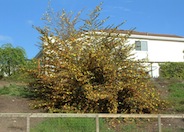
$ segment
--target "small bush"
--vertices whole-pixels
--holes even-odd
[[[160,69],[160,76],[166,78],[173,78],[180,79],[184,79],[184,62],[167,62],[169,63],[160,64],[161,68]]]
[[[31,94],[25,86],[13,85],[9,85],[11,86],[4,86],[4,87],[0,89],[0,95],[8,95],[13,96],[26,97],[30,97],[31,95]]]
[[[3,79],[3,75],[0,74],[0,80]]]

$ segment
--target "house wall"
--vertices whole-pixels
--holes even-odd
[[[166,62],[170,61],[171,62],[184,62],[184,57],[183,59],[184,53],[183,54],[184,48],[184,42],[177,42],[161,41],[155,41],[152,40],[148,41],[148,55],[149,61],[153,61]]]
[[[130,38],[128,43],[133,44],[135,44],[135,41],[147,41],[148,49],[148,51],[133,51],[135,54],[135,58],[138,59],[147,59],[149,63],[150,62],[156,62],[158,63],[150,63],[153,65],[148,65],[148,69],[151,70],[152,68],[152,71],[150,71],[150,75],[154,77],[158,77],[159,75],[159,67],[158,62],[180,62],[184,62],[184,37],[182,41],[181,38],[179,41],[175,40],[170,40],[164,39],[166,40],[157,39],[159,40],[153,39],[146,38],[148,39],[142,38],[144,39],[136,38]]]
[[[168,37],[164,37],[164,35],[154,36],[149,36],[149,34],[143,35],[138,35],[132,34],[129,38],[127,44],[135,44],[135,41],[147,41],[148,49],[148,51],[135,51],[134,49],[133,53],[135,53],[135,59],[147,59],[149,63],[147,64],[149,73],[152,77],[159,77],[159,68],[160,68],[158,63],[161,62],[184,62],[184,38],[182,37],[173,36]],[[40,51],[35,58],[40,58],[42,55],[42,51]],[[127,35],[122,33],[122,36]],[[99,32],[99,35],[101,35],[101,32]],[[87,32],[86,34],[88,34]]]

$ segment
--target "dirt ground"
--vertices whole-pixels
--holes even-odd
[[[25,98],[15,97],[3,95],[1,95],[0,98],[0,113],[37,113],[42,112],[38,110],[34,110],[30,109],[29,104],[30,104],[30,100]],[[26,118],[0,118],[0,132],[26,132]],[[36,118],[38,119],[31,120],[31,126],[33,126],[42,120],[43,119]],[[7,86],[11,84],[9,83],[4,81],[0,81],[0,88],[4,87],[2,86]]]
[[[29,105],[30,101],[28,99],[15,97],[5,96],[0,96],[0,113],[37,113],[41,111],[35,110],[31,110],[29,107]],[[26,118],[0,118],[0,132],[25,132],[26,130]],[[37,124],[40,120],[38,117],[38,120],[33,122],[32,120],[31,125],[34,125],[37,121]]]

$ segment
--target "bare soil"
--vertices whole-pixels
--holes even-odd
[[[30,109],[29,105],[31,101],[31,100],[24,98],[9,96],[4,95],[0,95],[0,113],[39,113],[42,111],[40,110],[36,110]],[[1,118],[0,116],[0,132],[26,132],[26,118]],[[31,120],[31,126],[34,126],[38,123],[44,119],[35,118],[37,119]],[[4,81],[0,81],[0,88],[5,87],[3,86],[8,86],[11,84],[8,82]]]
[[[38,113],[41,111],[37,110],[33,110],[29,108],[29,106],[30,100],[23,98],[7,96],[0,96],[0,113]],[[0,118],[0,132],[25,132],[26,130],[26,118]],[[39,119],[35,122],[31,122],[31,125],[34,125],[40,121],[42,121],[38,118],[36,119]]]

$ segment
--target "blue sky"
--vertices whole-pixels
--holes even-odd
[[[103,18],[110,17],[107,24],[118,24],[125,20],[127,21],[121,29],[125,29],[136,28],[136,31],[156,33],[163,34],[173,34],[181,36],[184,36],[184,10],[183,6],[184,4],[184,0],[102,0],[104,1],[96,0],[52,0],[51,4],[55,11],[63,10],[77,12],[84,8],[83,14],[87,14],[103,1],[101,16]],[[12,43],[13,46],[18,46],[23,47],[26,51],[28,58],[32,58],[39,52],[38,43],[40,42],[39,37],[39,33],[31,26],[43,26],[43,22],[41,19],[43,15],[46,11],[48,4],[48,0],[0,0],[0,45],[7,43]]]

